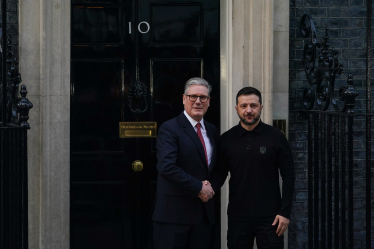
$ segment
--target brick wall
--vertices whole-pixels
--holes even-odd
[[[290,108],[289,140],[294,153],[296,172],[295,196],[289,231],[289,249],[299,248],[301,249],[308,248],[308,221],[307,162],[308,158],[307,151],[307,123],[302,117],[298,116],[298,110],[302,109],[302,95],[304,88],[308,86],[301,62],[304,44],[311,39],[302,38],[299,29],[300,21],[303,14],[310,14],[313,18],[316,27],[318,41],[322,42],[324,27],[328,29],[331,47],[335,47],[338,53],[339,61],[344,66],[344,71],[341,76],[336,79],[336,90],[342,85],[346,85],[347,75],[352,74],[354,78],[354,84],[360,95],[356,100],[355,111],[360,112],[365,112],[366,79],[366,0],[296,0],[290,2],[290,53],[289,58],[290,66],[289,70],[290,76],[289,88],[290,92],[289,98]],[[365,120],[357,119],[354,123],[354,153],[355,157],[354,164],[354,248],[365,248],[365,166],[364,162],[365,154],[365,143],[364,136]],[[374,126],[374,120],[371,125]],[[374,248],[374,242],[371,247]]]
[[[12,49],[17,55],[18,53],[18,0],[7,0],[7,34],[11,35],[12,37],[12,42],[13,46]],[[1,12],[0,15],[0,26],[2,29],[2,21]],[[1,10],[2,1],[0,1],[0,8]]]

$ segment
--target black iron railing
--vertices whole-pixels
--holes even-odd
[[[354,210],[353,205],[354,175],[353,170],[355,157],[353,147],[354,136],[353,129],[353,125],[354,121],[360,121],[364,122],[367,117],[372,118],[374,114],[352,114],[332,112],[314,111],[300,111],[307,115],[308,125],[308,239],[308,248],[353,248],[353,234]],[[366,235],[367,248],[371,248],[371,235],[370,233]],[[371,195],[366,193],[366,205],[370,205],[371,199]],[[366,218],[370,220],[367,224],[371,225],[371,213],[366,211]],[[365,150],[370,154],[370,148]],[[368,192],[370,192],[371,185]]]
[[[301,22],[301,32],[304,37],[311,37],[311,41],[305,45],[304,50],[303,62],[304,68],[309,85],[304,91],[303,100],[304,110],[299,113],[307,118],[308,126],[308,248],[320,248],[353,249],[354,237],[354,208],[353,204],[354,194],[354,160],[359,159],[365,161],[366,177],[365,181],[366,215],[366,248],[371,248],[371,120],[374,116],[371,112],[371,76],[370,72],[371,66],[371,0],[367,0],[367,66],[366,113],[355,113],[354,108],[358,93],[354,87],[353,75],[348,76],[347,85],[335,90],[335,78],[343,72],[343,67],[338,61],[337,53],[334,48],[330,49],[328,33],[326,29],[322,44],[318,43],[312,17],[308,15],[303,16]],[[366,145],[365,150],[366,158],[358,158],[354,153],[354,121],[365,123],[364,129]],[[320,54],[317,59],[317,52],[320,48]],[[330,103],[333,108],[329,111]],[[313,110],[315,105],[318,110]]]
[[[367,115],[366,118],[366,152],[366,188],[366,247],[367,249],[371,248],[371,199],[369,202],[369,198],[371,195],[371,151],[367,148],[371,148],[371,116]],[[366,12],[367,16],[366,21],[366,74],[366,113],[368,114],[372,113],[371,108],[371,69],[372,62],[371,49],[371,44],[372,36],[371,32],[372,26],[372,0],[366,0]]]
[[[21,90],[19,93],[19,85],[21,82],[21,77],[18,71],[18,63],[16,54],[12,49],[12,40],[10,35],[7,35],[6,24],[6,1],[2,1],[2,26],[1,53],[1,71],[0,94],[0,249],[9,249],[28,248],[28,222],[27,209],[28,205],[27,170],[27,131],[30,127],[27,121],[29,119],[28,114],[32,106],[26,97],[27,92],[25,85],[21,86]]]

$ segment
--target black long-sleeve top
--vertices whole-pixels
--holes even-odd
[[[219,163],[215,173],[211,179],[212,188],[216,190],[222,186],[229,172],[230,172],[229,188],[229,198],[228,215],[246,217],[276,216],[278,214],[286,218],[290,217],[295,181],[293,156],[288,141],[281,131],[260,121],[258,125],[251,131],[244,129],[240,123],[226,132],[221,136],[219,148]],[[280,192],[278,168],[283,179],[282,198]]]

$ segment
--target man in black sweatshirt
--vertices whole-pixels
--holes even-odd
[[[213,189],[218,190],[223,184],[230,171],[229,190],[228,221],[228,228],[227,241],[229,249],[252,249],[255,237],[258,249],[284,249],[283,234],[288,228],[295,182],[293,156],[285,135],[279,130],[262,122],[260,117],[263,106],[260,92],[252,87],[245,87],[238,92],[236,99],[236,110],[240,120],[239,124],[221,135],[219,150],[219,166],[211,181]],[[280,191],[278,169],[282,177],[283,183],[282,197]]]

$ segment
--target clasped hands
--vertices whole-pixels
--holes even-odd
[[[203,202],[206,202],[213,197],[215,193],[209,181],[206,180],[201,183],[203,183],[202,188],[198,196]]]

